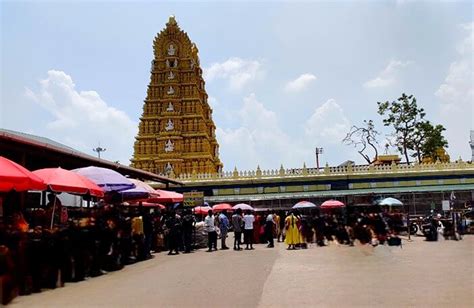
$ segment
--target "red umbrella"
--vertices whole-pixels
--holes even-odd
[[[212,208],[208,206],[198,206],[193,209],[195,214],[198,215],[207,215],[209,210],[212,210]]]
[[[170,203],[170,202],[174,203],[179,202],[183,202],[183,195],[172,191],[158,190],[159,189],[155,190],[159,195],[159,197],[146,199],[149,202],[166,203]]]
[[[345,204],[343,202],[336,200],[327,200],[321,204],[321,208],[323,209],[327,209],[340,208],[345,207]]]
[[[45,190],[47,187],[43,180],[25,168],[14,162],[4,157],[0,156],[0,192],[7,192],[13,190],[19,191],[32,190]]]
[[[212,207],[212,210],[217,212],[225,210],[229,211],[233,211],[232,206],[230,204],[224,203],[220,203],[222,204],[217,204]]]
[[[77,173],[63,169],[59,167],[57,168],[46,168],[33,171],[33,173],[43,180],[49,187],[52,191],[57,192],[63,192],[75,194],[89,194],[93,196],[99,197],[103,197],[104,193],[103,189],[85,177]]]

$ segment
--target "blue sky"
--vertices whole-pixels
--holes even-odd
[[[342,144],[341,140],[352,125],[361,123],[365,119],[374,119],[380,131],[388,133],[376,111],[376,101],[394,100],[404,92],[415,95],[430,120],[444,125],[450,146],[448,151],[452,158],[470,160],[469,130],[474,128],[472,56],[473,30],[472,2],[396,1],[274,2],[118,2],[106,1],[40,2],[1,2],[1,88],[0,127],[38,134],[64,143],[90,154],[99,143],[108,149],[102,157],[128,164],[149,80],[153,37],[164,27],[169,15],[174,14],[180,26],[198,46],[201,64],[205,72],[206,88],[214,113],[221,158],[225,169],[279,168],[280,164],[290,168],[315,165],[314,147],[324,147],[321,163],[335,165],[349,159],[362,163],[355,149]]]

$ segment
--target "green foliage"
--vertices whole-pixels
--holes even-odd
[[[440,149],[448,146],[447,140],[442,136],[442,132],[446,129],[441,125],[433,126],[430,122],[424,119],[426,114],[423,108],[418,108],[416,98],[412,95],[408,96],[403,93],[402,96],[395,101],[389,102],[378,102],[378,114],[386,116],[383,120],[384,126],[392,126],[394,130],[393,134],[396,139],[395,144],[399,150],[405,157],[407,163],[410,163],[409,156],[416,157],[420,163],[423,157],[429,157],[435,160],[436,156]]]
[[[420,159],[420,156],[424,158],[429,158],[433,161],[442,160],[439,149],[442,149],[448,147],[448,142],[441,133],[446,130],[442,125],[438,125],[434,126],[429,122],[425,122],[421,129],[421,134],[425,135],[424,136],[424,140],[421,144],[421,153],[418,154],[418,158]]]

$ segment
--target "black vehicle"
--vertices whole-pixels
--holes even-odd
[[[427,241],[437,241],[438,239],[438,229],[443,225],[441,225],[439,220],[434,218],[433,216],[428,216],[428,217],[424,219],[421,225],[421,230]]]

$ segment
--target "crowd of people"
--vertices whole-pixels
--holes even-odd
[[[214,213],[211,209],[205,216],[194,215],[191,209],[165,210],[152,209],[141,206],[105,205],[91,208],[67,209],[53,196],[46,207],[13,213],[0,222],[0,278],[4,288],[14,290],[20,294],[28,294],[62,286],[67,282],[75,282],[121,269],[126,265],[151,258],[154,252],[167,251],[169,255],[191,252],[196,249],[207,247],[208,252],[230,249],[231,243],[234,251],[253,250],[255,244],[265,243],[268,248],[274,248],[274,241],[286,243],[288,249],[306,249],[311,242],[323,247],[333,242],[345,245],[354,245],[356,240],[362,244],[377,245],[396,240],[403,224],[401,214],[364,213],[322,212],[315,210],[300,212],[295,210],[258,212],[237,210],[232,212],[223,211]]]
[[[254,249],[253,245],[257,243],[266,243],[268,248],[273,248],[275,239],[279,242],[284,242],[288,245],[287,249],[307,248],[309,243],[315,243],[319,246],[325,246],[332,242],[353,246],[356,240],[362,244],[370,244],[374,245],[399,242],[398,234],[404,228],[401,214],[384,215],[380,213],[370,213],[358,212],[347,215],[340,212],[336,213],[321,213],[316,209],[306,213],[301,213],[296,210],[285,212],[269,211],[262,213],[254,214],[250,211],[243,212],[239,209],[230,216],[225,210],[216,215],[210,210],[204,220],[205,229],[208,234],[208,252],[217,250],[217,239],[219,230],[221,241],[221,249],[229,249],[225,243],[229,229],[234,231],[234,250],[243,250],[241,246],[245,244],[245,251]],[[242,233],[244,237],[242,242]]]

